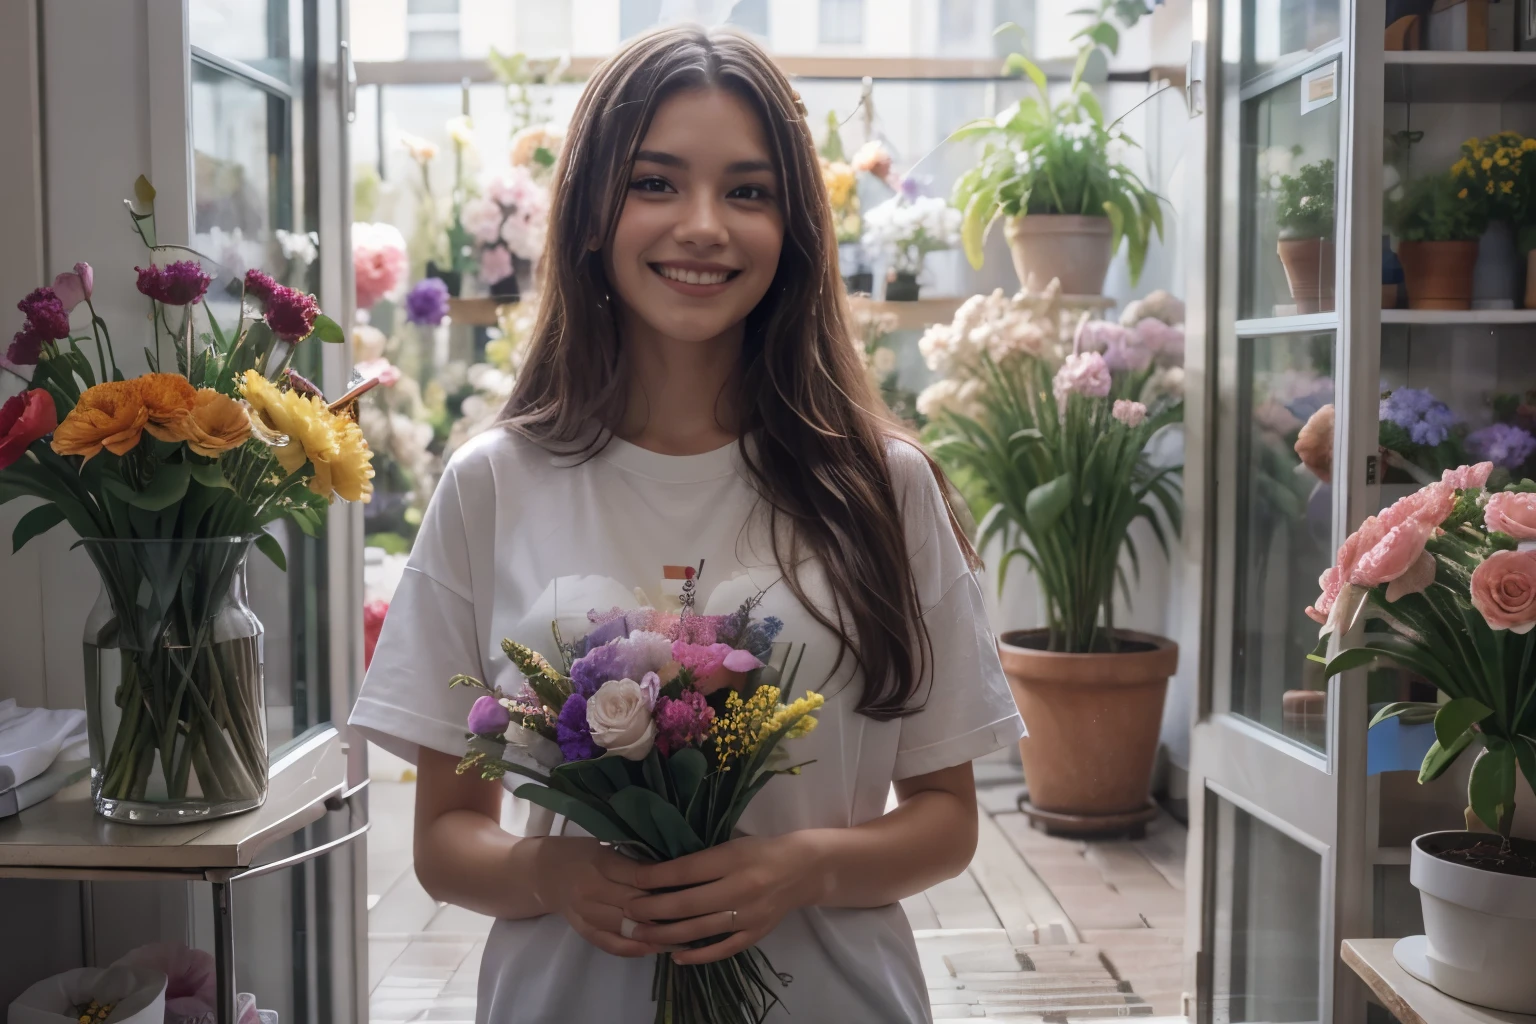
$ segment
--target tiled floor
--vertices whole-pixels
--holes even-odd
[[[978,1018],[1023,1022],[1134,1016],[1149,1024],[1180,1014],[1183,983],[1185,829],[1166,815],[1150,825],[1146,839],[1089,843],[1053,838],[1031,829],[1014,805],[1022,783],[1016,766],[1003,757],[977,764],[978,795],[984,810],[977,852],[968,872],[903,902],[917,937],[937,1021]],[[477,972],[491,919],[436,902],[422,890],[411,868],[410,827],[413,784],[374,780],[369,851],[371,1020],[377,1024],[411,1021],[473,1021]]]

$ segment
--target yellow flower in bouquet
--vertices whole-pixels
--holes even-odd
[[[811,713],[822,706],[824,699],[820,694],[810,692],[788,705],[780,705],[780,689],[772,685],[762,685],[745,701],[734,691],[727,695],[725,712],[715,719],[709,734],[723,770],[728,770],[731,762],[754,755],[772,735],[789,723],[794,722],[786,738],[797,739],[811,732],[816,723]]]
[[[287,474],[295,473],[308,461],[314,469],[307,486],[315,493],[328,498],[336,494],[349,501],[367,501],[372,492],[371,453],[356,422],[331,412],[322,398],[281,390],[254,370],[247,370],[239,387],[252,413],[252,427],[271,447],[274,456]]]
[[[244,443],[251,435],[250,420],[244,405],[213,389],[204,388],[197,391],[191,408],[176,423],[176,439],[186,441],[192,451],[204,457],[215,457]]]
[[[855,169],[848,164],[840,161],[822,161],[823,179],[827,189],[832,208],[836,211],[843,212],[847,209],[855,193],[857,181]]]
[[[150,416],[136,380],[103,382],[84,391],[74,408],[56,428],[51,446],[59,455],[82,455],[87,461],[105,449],[117,455],[124,455],[137,446]]]
[[[148,373],[134,380],[148,417],[145,429],[153,436],[162,441],[173,442],[184,440],[179,431],[180,420],[192,409],[197,392],[187,379],[179,374],[165,373]]]

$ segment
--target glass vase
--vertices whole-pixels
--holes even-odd
[[[200,539],[136,540],[92,539],[82,542],[101,576],[102,592],[87,620],[84,638],[86,693],[93,801],[98,813],[110,819],[145,824],[174,824],[229,815],[261,806],[267,791],[268,766],[263,683],[263,626],[247,605],[246,562],[254,535]]]

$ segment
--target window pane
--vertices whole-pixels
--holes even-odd
[[[439,59],[457,59],[460,55],[460,33],[456,30],[411,31],[408,40],[408,56],[412,59],[432,60]]]
[[[1318,577],[1331,563],[1332,489],[1296,453],[1303,425],[1323,406],[1333,402],[1333,333],[1240,339],[1238,343],[1235,492],[1236,516],[1233,556],[1233,637],[1232,710],[1313,748],[1324,749],[1326,736],[1326,686],[1321,665],[1306,658],[1317,642],[1318,626],[1303,611],[1318,598]],[[1321,465],[1306,444],[1312,443],[1310,431],[1303,445],[1313,466]],[[1324,453],[1331,463],[1331,446]]]
[[[758,36],[767,36],[769,32],[769,13],[768,0],[737,0],[728,22]]]
[[[408,0],[407,7],[407,14],[459,14],[460,7],[459,0]]]
[[[863,42],[863,19],[864,11],[863,0],[821,0],[820,10],[819,41],[823,44],[858,44]]]
[[[1216,798],[1214,897],[1208,926],[1215,952],[1212,1000],[1214,1024],[1246,1022],[1308,1022],[1321,1020],[1319,993],[1320,902],[1321,860],[1319,855],[1225,801]]]
[[[191,44],[227,59],[253,63],[273,56],[270,27],[275,12],[286,18],[287,0],[192,0],[187,11]]]
[[[1337,61],[1287,82],[1242,104],[1240,170],[1243,193],[1239,225],[1242,259],[1240,317],[1268,317],[1333,311],[1335,307],[1334,171],[1338,149],[1340,105],[1332,96],[1338,65]]]
[[[662,0],[621,0],[620,13],[620,30],[622,39],[627,39],[642,32],[655,25],[660,13]]]
[[[1340,33],[1340,0],[1245,0],[1241,25],[1243,81],[1247,81],[1264,72],[1290,63],[1310,51],[1314,51],[1338,38]]]
[[[195,192],[194,246],[232,271],[243,272],[246,268],[266,266],[273,225],[276,219],[274,169],[280,165],[286,148],[281,133],[285,102],[245,80],[195,61],[192,68],[192,104]]]

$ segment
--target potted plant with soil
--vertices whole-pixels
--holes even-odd
[[[1536,784],[1536,551],[1536,484],[1528,479],[1492,494],[1485,489],[1494,465],[1488,462],[1457,468],[1367,520],[1339,549],[1337,563],[1321,577],[1322,594],[1307,614],[1321,622],[1328,677],[1384,660],[1428,680],[1442,694],[1439,703],[1394,703],[1380,710],[1371,725],[1398,716],[1433,722],[1436,739],[1423,761],[1419,782],[1433,781],[1469,749],[1480,748],[1467,785],[1470,811],[1491,832],[1445,831],[1418,836],[1412,844],[1410,879],[1420,891],[1426,935],[1401,940],[1395,952],[1403,967],[1455,998],[1507,1011],[1536,1013],[1536,973],[1531,970],[1536,941],[1536,842],[1512,836],[1518,776]]]
[[[960,214],[942,198],[919,195],[916,182],[909,178],[903,180],[897,195],[869,210],[864,216],[863,250],[886,262],[888,274],[884,298],[893,301],[916,301],[919,297],[919,279],[928,253],[950,249],[959,244]]]
[[[1122,160],[1123,153],[1137,145],[1117,121],[1106,123],[1101,106],[1082,74],[1101,47],[1115,53],[1119,32],[1107,17],[1113,8],[1128,25],[1137,19],[1136,5],[1102,0],[1095,22],[1077,34],[1084,39],[1066,95],[1052,102],[1044,72],[1021,52],[1008,55],[1005,72],[1029,76],[1038,95],[1026,97],[995,115],[961,126],[950,139],[984,138],[982,159],[956,182],[951,200],[963,214],[962,243],[972,267],[981,268],[983,244],[991,225],[1002,217],[1016,271],[1024,288],[1037,288],[1056,277],[1067,295],[1099,295],[1111,260],[1124,238],[1132,284],[1139,278],[1154,230],[1161,239],[1163,228],[1161,201]]]
[[[1487,222],[1486,205],[1448,173],[1422,178],[1412,184],[1401,199],[1390,204],[1387,217],[1398,240],[1397,254],[1404,270],[1410,309],[1470,310],[1473,292],[1473,271],[1477,260],[1478,240]]]
[[[1281,175],[1276,190],[1276,220],[1280,231],[1277,249],[1297,311],[1301,314],[1333,311],[1335,307],[1335,164],[1331,158],[1301,167],[1295,175]]]
[[[979,516],[979,550],[1000,542],[999,583],[1016,558],[1033,569],[1044,599],[1046,626],[1003,632],[999,644],[1003,665],[1030,733],[1020,744],[1029,798],[1020,808],[1049,830],[1072,835],[1135,830],[1156,814],[1149,790],[1168,678],[1177,666],[1178,646],[1167,638],[1115,629],[1113,599],[1117,584],[1127,593],[1139,559],[1128,534],[1134,522],[1145,519],[1161,546],[1180,520],[1179,466],[1157,466],[1147,452],[1154,434],[1181,418],[1183,329],[1156,315],[1181,316],[1180,304],[1164,294],[1144,300],[1132,326],[1089,320],[1061,339],[1058,282],[1044,292],[972,298],[960,308],[953,323],[929,329],[919,344],[925,358],[943,377],[919,397],[919,411],[932,418],[927,437]]]

